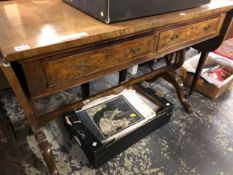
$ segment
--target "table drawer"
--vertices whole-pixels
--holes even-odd
[[[71,87],[80,84],[102,77],[105,75],[122,70],[136,64],[143,63],[144,57],[155,52],[155,48],[156,36],[152,32],[147,35],[134,37],[135,38],[124,39],[115,41],[106,46],[106,44],[83,49],[82,51],[71,51],[68,53],[62,53],[51,56],[46,57],[39,59],[35,59],[23,61],[21,63],[31,98],[37,98],[49,95]]]
[[[94,74],[100,71],[103,71],[130,61],[140,56],[153,52],[154,44],[154,40],[155,40],[154,36],[150,36],[138,39],[137,39],[108,47],[92,51],[86,52],[82,54],[74,55],[67,57],[55,60],[48,60],[44,62],[44,66],[45,72],[47,76],[49,86],[53,86],[57,84],[61,84],[65,82],[80,78],[81,77],[89,75]]]
[[[195,23],[190,25],[190,24],[180,27],[161,32],[160,34],[158,48],[159,51],[169,49],[177,46],[182,44],[186,44],[186,43],[200,38],[205,37],[216,34],[218,34],[222,24],[222,22],[225,16],[219,16],[214,18]]]

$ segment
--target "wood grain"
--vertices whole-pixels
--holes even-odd
[[[224,36],[228,27],[227,23],[231,17],[230,13],[233,8],[233,2],[226,0],[214,0],[209,4],[197,8],[144,18],[107,25],[98,21],[67,5],[60,0],[45,1],[44,3],[35,3],[35,1],[20,0],[0,3],[0,47],[2,50],[2,55],[0,55],[0,66],[6,76],[20,103],[23,108],[36,137],[43,156],[50,170],[51,174],[58,174],[51,150],[41,127],[65,112],[78,109],[91,100],[114,93],[118,89],[126,88],[138,82],[156,77],[163,77],[175,86],[179,98],[184,107],[189,110],[190,108],[184,96],[182,83],[170,74],[175,75],[175,71],[182,65],[184,58],[183,56],[174,60],[174,64],[170,64],[158,70],[151,72],[132,80],[124,83],[125,75],[124,71],[121,73],[120,80],[121,85],[116,89],[113,88],[84,100],[66,106],[39,117],[36,112],[32,104],[33,102],[32,98],[39,98],[63,91],[74,86],[81,85],[115,72],[124,70],[136,64],[140,64],[202,42],[209,43],[211,38],[218,38]],[[174,35],[178,35],[178,39],[173,41],[169,41]],[[89,97],[88,89],[83,93],[83,97]],[[81,89],[87,89],[89,84],[84,84]],[[206,45],[202,49],[207,48]]]
[[[36,58],[30,58],[26,60],[20,61],[22,65],[31,97],[33,98],[37,98],[55,93],[67,88],[82,84],[87,82],[115,72],[120,71],[131,66],[145,62],[148,59],[153,59],[162,55],[164,55],[206,40],[218,35],[225,17],[225,13],[213,17],[201,19],[193,19],[193,21],[176,24],[171,27],[164,26],[165,29],[147,31],[143,33],[121,39],[115,39],[110,42],[96,45],[91,47],[79,48],[56,53]],[[161,35],[158,40],[157,35]],[[177,35],[177,39],[173,37]]]
[[[225,40],[232,39],[233,37],[233,20],[230,25],[229,29],[225,38]]]
[[[181,22],[187,21],[226,12],[233,8],[233,2],[228,0],[213,0],[210,4],[197,8],[149,17],[107,25],[96,20],[73,8],[59,0],[47,1],[44,3],[35,3],[35,1],[20,0],[18,1],[11,1],[1,2],[0,7],[0,19],[1,23],[0,28],[0,47],[2,50],[4,56],[4,60],[8,61],[12,61],[40,55],[86,45],[97,42],[104,41],[119,37],[153,29],[158,29],[163,26],[167,26]],[[23,45],[25,50],[16,51],[15,48]]]
[[[163,32],[161,32],[159,42],[158,50],[160,50],[160,51],[171,47],[175,47],[180,44],[185,43],[188,41],[197,39],[207,35],[207,36],[211,34],[218,34],[219,32],[219,25],[221,26],[222,17],[224,20],[225,16],[219,16],[217,17],[199,22],[191,24],[192,25],[187,25],[173,29],[168,30]]]
[[[88,52],[59,59],[53,60],[48,60],[44,63],[45,67],[45,71],[48,78],[48,82],[49,86],[53,86],[57,84],[61,84],[68,81],[92,74],[94,74],[100,71],[104,71],[108,69],[122,64],[131,60],[145,55],[153,52],[154,44],[154,36],[144,37],[139,39],[126,42],[116,45]]]
[[[25,113],[27,119],[36,137],[40,149],[43,157],[52,175],[59,175],[59,173],[57,170],[56,166],[50,146],[41,128],[36,128],[37,126],[37,117],[36,112],[33,107],[30,100],[27,97],[23,89],[19,80],[15,74],[14,70],[10,64],[6,66],[7,65],[2,64],[1,59],[1,51],[0,53],[0,67],[3,71],[7,78],[19,102]]]

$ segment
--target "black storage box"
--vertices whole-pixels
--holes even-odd
[[[210,2],[210,0],[63,0],[71,5],[92,16],[107,24],[120,21],[132,19],[142,17],[154,15],[171,12],[200,6],[206,4]]]
[[[151,119],[141,126],[119,139],[117,140],[112,140],[108,143],[102,144],[96,139],[90,130],[83,126],[80,126],[80,122],[71,122],[77,116],[74,111],[69,113],[64,114],[65,120],[65,124],[70,132],[76,139],[82,149],[85,153],[87,157],[90,162],[94,167],[98,167],[102,165],[112,158],[126,149],[138,141],[170,121],[171,113],[172,115],[173,105],[165,99],[156,95],[156,91],[152,90],[151,88],[145,87],[141,84],[137,84],[132,87],[141,95],[160,107],[156,111],[156,116]],[[93,143],[96,143],[95,147],[93,147]],[[67,118],[69,118],[69,122],[67,122]],[[84,133],[85,137],[82,137]]]

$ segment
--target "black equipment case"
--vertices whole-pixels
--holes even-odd
[[[112,140],[108,143],[103,144],[98,141],[95,137],[92,132],[82,125],[76,120],[77,116],[74,111],[69,113],[64,114],[65,120],[65,124],[70,132],[76,139],[82,149],[85,153],[90,162],[94,167],[98,167],[102,165],[112,158],[132,145],[149,134],[153,132],[157,129],[161,127],[170,121],[170,118],[172,114],[173,106],[170,102],[163,98],[156,95],[156,91],[152,90],[151,88],[145,87],[141,84],[137,84],[133,86],[136,91],[141,94],[149,100],[159,106],[159,108],[156,112],[156,116],[151,119],[141,126],[118,140]],[[66,121],[68,116],[69,122]],[[93,146],[93,143],[97,144]],[[75,122],[70,122],[75,120]]]
[[[210,2],[210,0],[64,0],[65,2],[82,11],[98,19],[103,22],[107,23],[107,24],[120,21],[132,19],[142,17],[154,15],[171,12],[181,10],[187,9],[200,6],[206,4]]]

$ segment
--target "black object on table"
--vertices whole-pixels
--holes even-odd
[[[110,23],[142,17],[154,15],[171,12],[181,10],[187,9],[200,6],[206,4],[210,2],[210,0],[151,0],[147,3],[148,0],[94,0],[96,1],[90,0],[64,0],[65,2],[86,13],[96,18],[101,21],[109,24]]]

